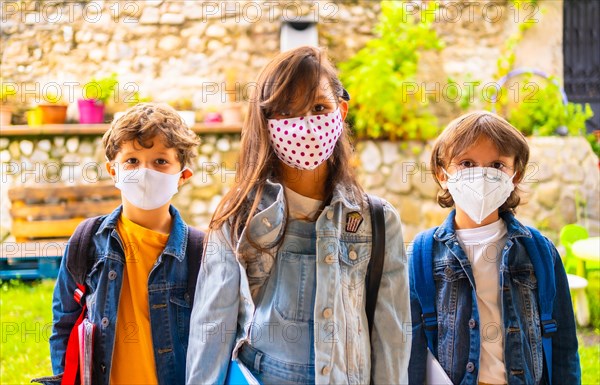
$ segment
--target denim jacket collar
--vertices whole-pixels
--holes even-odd
[[[284,186],[278,182],[268,179],[265,184],[260,202],[256,213],[240,238],[241,241],[247,236],[251,237],[253,241],[265,248],[270,248],[276,243],[284,230],[284,219],[287,214],[285,205]],[[346,186],[339,185],[334,188],[333,196],[330,205],[341,203],[350,210],[360,210],[360,205],[350,199],[351,194]],[[250,201],[254,198],[256,191],[253,191],[249,196]],[[238,250],[246,246],[244,245],[239,245]]]
[[[170,205],[169,210],[172,220],[171,231],[166,245],[163,254],[170,255],[177,259],[179,261],[183,261],[186,253],[188,234],[188,228],[176,208],[172,205]],[[98,235],[108,230],[112,230],[116,229],[118,221],[122,212],[122,205],[121,205],[105,218],[100,225],[96,234]]]
[[[349,211],[359,211],[361,208],[360,204],[352,199],[353,195],[350,187],[345,185],[339,184],[334,189],[332,199],[330,204],[333,205],[339,202],[343,204]]]
[[[512,239],[518,237],[527,237],[531,238],[532,236],[531,232],[522,224],[518,221],[510,211],[502,211],[499,216],[506,222],[508,239]],[[456,238],[456,235],[454,222],[456,211],[454,208],[443,223],[434,233],[434,239],[441,242]]]

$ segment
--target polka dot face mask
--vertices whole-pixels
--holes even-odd
[[[330,157],[343,130],[343,121],[339,108],[334,111],[326,114],[283,119],[268,119],[269,138],[273,149],[280,160],[291,167],[303,170],[311,170],[316,168]]]

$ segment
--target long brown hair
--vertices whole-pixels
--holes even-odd
[[[231,188],[217,207],[209,226],[211,230],[218,229],[228,221],[231,228],[231,241],[236,244],[242,229],[247,225],[255,214],[268,178],[278,179],[281,174],[281,165],[271,146],[268,135],[267,120],[274,112],[286,110],[292,102],[308,106],[313,105],[322,76],[326,77],[338,102],[344,93],[344,89],[337,76],[337,71],[321,49],[305,46],[281,53],[271,60],[260,73],[249,102],[249,110],[242,129],[240,156],[235,180]],[[354,199],[361,200],[362,192],[349,163],[352,151],[348,135],[348,130],[346,126],[336,145],[332,155],[327,161],[328,169],[328,178],[326,182],[326,195],[329,200],[336,185],[342,184],[351,191]]]

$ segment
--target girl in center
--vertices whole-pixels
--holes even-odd
[[[240,155],[235,181],[213,215],[192,311],[186,379],[188,384],[224,384],[231,360],[236,358],[263,384],[368,384],[406,384],[411,342],[410,308],[407,270],[399,215],[391,205],[384,201],[385,247],[383,271],[374,315],[373,334],[369,335],[365,306],[367,268],[371,254],[371,222],[368,202],[350,167],[351,148],[345,123],[349,99],[324,51],[311,47],[301,47],[278,55],[262,70],[250,101],[248,116],[243,126]]]

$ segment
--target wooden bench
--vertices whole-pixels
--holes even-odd
[[[2,242],[0,261],[0,279],[9,279],[13,278],[32,279],[56,276],[61,258],[68,240],[78,224],[85,218],[111,213],[121,202],[120,191],[114,187],[112,181],[81,185],[43,184],[10,188],[8,194],[11,204],[12,227],[10,231],[16,242]]]

